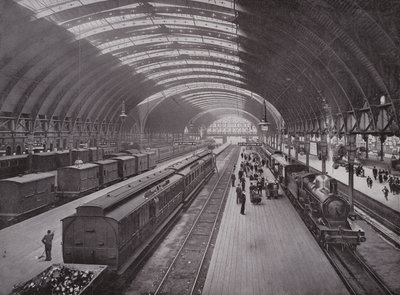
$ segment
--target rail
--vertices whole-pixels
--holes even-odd
[[[338,273],[348,290],[352,295],[371,294],[377,295],[382,294],[390,295],[394,294],[380,278],[362,259],[357,253],[346,249],[342,250],[335,246],[332,246],[327,249],[324,249],[324,253],[328,258],[332,265]]]
[[[163,294],[163,290],[169,279],[174,280],[173,272],[177,270],[177,265],[179,265],[179,260],[184,259],[183,250],[190,250],[190,247],[193,243],[196,237],[194,231],[200,224],[201,217],[204,217],[207,213],[207,223],[212,223],[211,228],[207,228],[207,234],[205,234],[203,230],[201,235],[207,237],[206,243],[196,243],[197,250],[201,252],[201,259],[197,266],[193,265],[195,271],[190,273],[195,274],[189,293],[189,294],[193,294],[198,283],[199,277],[214,233],[219,219],[220,219],[221,211],[228,191],[230,186],[230,161],[234,156],[238,157],[237,153],[231,153],[228,160],[225,164],[222,173],[220,173],[218,179],[208,195],[206,200],[191,227],[189,230],[187,235],[177,252],[159,284],[154,294]],[[217,210],[210,210],[215,204],[214,200],[218,200],[219,202]]]

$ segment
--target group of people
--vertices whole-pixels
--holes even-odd
[[[384,169],[378,169],[374,166],[372,170],[374,180],[377,181],[382,184],[383,183],[387,183],[389,187],[389,190],[385,184],[382,190],[385,199],[388,200],[388,196],[389,192],[396,194],[400,193],[400,178],[392,175],[390,175],[389,171]],[[373,184],[373,180],[369,175],[366,180],[368,188],[372,188]]]
[[[240,213],[244,216],[246,197],[246,177],[248,177],[250,182],[249,190],[250,195],[254,193],[261,194],[265,186],[265,180],[262,167],[266,164],[264,160],[260,161],[260,160],[256,154],[247,154],[241,151],[241,160],[240,167],[238,171],[238,183],[236,186],[236,176],[235,172],[236,168],[235,165],[231,175],[232,187],[236,187],[236,197],[237,204],[241,203],[241,208]]]

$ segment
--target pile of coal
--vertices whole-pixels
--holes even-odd
[[[53,265],[39,275],[25,283],[21,285],[15,286],[12,294],[25,295],[46,295],[50,294],[57,295],[77,295],[88,285],[94,276],[94,273],[90,271],[86,271],[78,270],[61,265]]]

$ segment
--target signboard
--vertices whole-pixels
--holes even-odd
[[[241,146],[262,146],[262,143],[250,142],[239,142],[238,145]]]
[[[182,141],[178,141],[173,143],[175,144],[173,145],[196,145],[196,142]]]
[[[268,131],[269,130],[268,126],[260,126],[261,131]]]

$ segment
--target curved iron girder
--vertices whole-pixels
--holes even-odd
[[[176,93],[175,95],[183,97],[185,93],[195,94],[196,93],[201,93],[207,91],[221,91],[221,89],[219,88],[215,88],[209,87],[211,88],[200,88],[196,90],[191,89],[187,90],[186,89]],[[279,120],[280,116],[279,111],[271,104],[267,101],[267,106],[273,111],[270,111],[273,116],[275,120]],[[225,93],[229,93],[230,92],[234,98],[238,98],[238,93],[232,90],[230,90],[224,89]],[[242,93],[243,94],[239,94],[243,97],[249,97],[249,101],[251,97]],[[156,108],[158,104],[157,104],[152,108],[154,109]]]
[[[331,30],[340,37],[344,44],[346,44],[348,49],[359,61],[368,71],[375,82],[387,96],[391,102],[393,99],[385,83],[384,79],[377,70],[373,64],[354,41],[349,37],[345,31],[330,20],[320,15],[318,15],[314,9],[312,15],[310,10],[306,10],[310,19],[314,19],[319,21],[320,23],[325,22],[327,29]],[[395,115],[397,126],[400,126],[399,123],[400,123],[398,115],[392,104],[392,110]]]
[[[213,115],[220,118],[227,115],[226,111],[227,112],[232,114],[242,113],[245,117],[249,117],[247,119],[255,125],[257,125],[259,121],[259,119],[252,114],[244,110],[239,110],[232,108],[215,108],[217,109],[207,110],[203,111],[198,114],[185,124],[188,125],[189,121],[196,122],[197,120],[201,120],[202,117],[210,113],[212,113],[216,112],[217,114]],[[210,125],[214,122],[210,122],[210,124],[208,125]],[[223,112],[222,114],[219,112]]]
[[[306,46],[303,41],[300,40],[290,32],[284,30],[282,26],[279,26],[279,29],[277,29],[278,34],[286,34],[290,39],[294,40],[297,44],[301,44],[302,48],[305,48],[309,53],[312,59],[311,62],[316,63],[314,62],[320,63],[324,65],[322,61],[319,58],[319,56],[316,56],[311,49]],[[311,69],[315,72],[318,73],[314,66],[307,60],[302,58],[302,57],[295,54],[294,56],[298,59],[302,60],[302,64],[306,65],[307,69]],[[277,40],[276,35],[272,34],[274,30],[268,30],[267,34],[272,37],[265,42],[268,46],[269,50],[271,50],[273,40]],[[315,86],[313,82],[305,74],[304,76],[317,91],[320,88]],[[279,49],[273,49],[277,56],[281,56],[279,53]],[[298,68],[296,64],[292,63],[294,67],[296,67],[301,74],[302,70]],[[341,86],[341,85],[336,79],[333,75],[331,75],[333,79],[335,79],[337,83]],[[330,96],[335,100],[335,95],[333,94]],[[321,79],[321,82],[326,85],[326,82]],[[345,95],[349,101],[349,99],[346,92],[344,92]],[[339,106],[340,104],[336,102],[336,105]],[[321,51],[320,55],[325,52]],[[291,51],[296,53],[296,50]],[[330,87],[324,87],[328,89]],[[310,100],[305,100],[308,101]],[[326,42],[325,45],[326,46]]]
[[[143,1],[123,0],[108,0],[99,2],[91,3],[82,6],[74,7],[52,14],[50,18],[54,21],[59,22],[65,22],[71,19],[81,18],[87,15],[91,15],[99,11],[115,9],[121,7],[135,3],[143,3]],[[219,6],[212,3],[204,3],[193,1],[188,2],[187,0],[158,0],[151,2],[162,4],[170,4],[176,6],[182,6],[181,9],[188,5],[190,3],[191,8],[203,9],[208,6],[210,8],[206,10],[209,10],[215,13],[220,13],[224,14],[228,13],[232,11],[232,9]],[[142,7],[141,13],[151,13],[154,12],[150,9],[146,9],[146,7]],[[126,9],[129,11],[126,13],[131,13],[132,9]]]
[[[0,97],[6,100],[1,101],[1,105],[7,104],[7,99],[12,91],[18,83],[24,76],[28,72],[37,64],[39,63],[47,57],[46,49],[48,45],[55,45],[60,44],[62,39],[59,37],[53,39],[51,35],[44,38],[44,42],[40,43],[36,42],[27,47],[25,43],[25,50],[22,51],[20,55],[13,57],[12,62],[9,62],[3,69],[4,72],[13,73],[11,77],[7,82],[7,83],[0,93]],[[62,49],[62,46],[58,45],[59,49]],[[36,53],[32,56],[32,52]],[[33,80],[31,77],[27,79]]]

